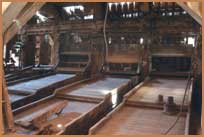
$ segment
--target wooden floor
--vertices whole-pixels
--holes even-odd
[[[102,127],[98,128],[98,129],[95,134],[111,134],[115,135],[124,134],[161,134],[165,133],[167,129],[171,126],[176,119],[176,115],[172,116],[166,115],[162,112],[162,110],[157,109],[141,108],[137,107],[123,106],[120,110],[115,113],[111,118],[103,124],[102,123]],[[185,122],[185,117],[181,117],[179,121],[173,129],[174,130],[171,130],[169,134],[184,134]]]
[[[163,95],[164,97],[164,101],[166,101],[168,96],[172,96],[174,97],[174,101],[177,105],[181,105],[182,104],[183,96],[184,95],[187,82],[187,80],[186,79],[178,78],[173,78],[169,79],[165,78],[154,78],[150,80],[140,88],[139,88],[135,94],[133,94],[129,99],[128,97],[128,101],[141,103],[153,103],[151,104],[157,103],[158,99],[158,95]],[[187,102],[187,98],[186,97],[185,104],[186,105],[190,102]]]
[[[152,107],[152,105],[145,105],[149,103],[154,104],[154,106],[161,106],[161,104],[157,103],[158,95],[160,94],[164,96],[164,100],[166,100],[167,96],[173,96],[176,104],[181,104],[185,90],[186,85],[188,80],[182,78],[176,79],[159,78],[155,78],[148,81],[143,85],[139,88],[135,88],[135,92],[134,90],[131,91],[132,93],[122,105],[115,110],[114,110],[108,115],[94,126],[90,131],[91,134],[111,134],[115,135],[122,134],[163,134],[170,128],[177,118],[177,115],[168,115],[163,112],[163,109],[159,108]],[[184,134],[185,130],[186,115],[183,114],[176,125],[168,134],[174,134],[178,135],[180,134]],[[187,100],[185,103],[188,104]]]
[[[102,79],[89,83],[90,82],[81,84],[76,87],[73,88],[68,91],[63,92],[63,94],[74,96],[86,97],[99,98],[103,99],[106,95],[116,88],[117,88],[123,84],[128,82],[131,79],[119,78],[115,78],[107,77]]]
[[[77,101],[67,100],[68,102],[59,117],[55,118],[43,123],[43,125],[47,125],[51,124],[55,130],[59,128],[57,126],[58,124],[62,125],[62,127],[66,124],[70,122],[76,118],[80,116],[86,112],[91,111],[89,110],[93,108],[98,104],[93,103],[83,102]],[[20,123],[22,120],[22,122],[29,121],[35,117],[36,116],[44,112],[48,111],[48,109],[57,104],[65,100],[65,99],[52,98],[52,99],[43,103],[41,103],[14,116],[15,122]],[[18,127],[19,130],[18,133],[28,134],[26,132],[32,133],[32,131],[26,130]]]
[[[75,76],[75,74],[56,74],[54,75],[53,75],[37,79],[33,80],[31,80],[24,82],[11,86],[8,87],[8,90],[11,91],[16,91],[16,92],[20,91],[27,92],[29,94],[35,93],[38,90],[53,84],[57,82],[58,82],[71,78]]]

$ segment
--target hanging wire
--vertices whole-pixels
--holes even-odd
[[[106,4],[106,9],[104,21],[103,32],[104,36],[105,48],[105,61],[107,61],[108,53],[108,44],[106,34],[106,26],[108,11],[108,4]]]

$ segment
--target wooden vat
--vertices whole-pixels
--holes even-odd
[[[111,106],[112,106],[110,102],[107,102],[111,99],[104,99],[104,101],[98,102],[100,103],[67,99],[63,98],[57,97],[52,96],[33,104],[15,111],[14,113],[15,117],[14,116],[17,129],[17,134],[62,134],[66,132],[68,134],[84,134],[88,131],[87,126],[93,125],[96,121],[103,117],[111,108]],[[62,105],[63,101],[66,101],[65,107],[63,108],[58,116],[56,114],[58,111],[55,112],[59,106],[60,105]],[[72,130],[68,131],[71,127]],[[53,114],[48,114],[51,113]]]
[[[58,88],[63,86],[80,80],[84,78],[83,77],[82,75],[70,74],[62,74],[58,73],[45,77],[44,77],[37,79],[31,80],[24,82],[19,83],[8,87],[9,92],[10,100],[12,103],[12,109],[16,109],[20,107],[42,98],[50,95],[53,94],[54,89]]]
[[[141,83],[125,95],[123,102],[115,109],[108,114],[96,124],[89,130],[89,134],[117,134],[115,135],[122,134],[164,134],[170,128],[177,118],[177,114],[173,115],[168,115],[164,113],[162,105],[157,101],[157,97],[160,93],[164,96],[164,100],[169,95],[173,96],[178,107],[181,105],[182,97],[180,97],[184,94],[187,81],[186,79],[180,79],[176,78],[168,79],[154,78]],[[191,100],[191,94],[192,90],[190,89],[188,93],[188,97],[186,97],[185,101],[184,110],[175,127],[167,134],[188,134],[189,120],[190,110],[189,108]]]
[[[12,109],[16,109],[20,107],[50,95],[53,94],[54,90],[63,86],[68,85],[86,78],[90,76],[92,62],[91,61],[91,53],[78,53],[68,52],[64,58],[60,58],[59,64],[57,65],[55,69],[57,69],[56,72],[50,74],[42,77],[33,79],[28,81],[26,81],[9,86],[8,89],[11,96],[10,98],[12,103]],[[57,70],[64,65],[64,71]],[[42,66],[46,71],[46,66]],[[78,67],[80,67],[80,69],[78,72]],[[80,64],[82,63],[83,65]],[[70,70],[75,70],[73,71]]]
[[[103,100],[109,93],[111,93],[113,104],[118,105],[122,99],[123,95],[125,95],[133,86],[134,85],[138,83],[138,77],[128,77],[130,78],[124,77],[112,76],[108,75],[102,76],[103,75],[99,75],[97,76],[83,81],[73,85],[57,89],[57,92],[58,96],[63,97],[72,98],[82,100],[87,100],[94,101],[98,102]]]
[[[55,95],[43,99],[37,102],[32,103],[28,105],[15,110],[14,112],[15,122],[17,125],[17,133],[20,134],[88,134],[88,130],[97,122],[102,118],[116,106],[119,102],[124,94],[131,89],[133,85],[132,81],[136,79],[130,79],[125,78],[123,79],[114,77],[106,76],[98,76],[88,79],[82,80],[55,90]],[[35,125],[39,125],[39,127],[35,127],[30,123],[35,123],[35,121],[40,121],[39,114],[42,117],[46,117],[51,112],[55,114],[58,112],[52,112],[58,109],[53,105],[63,101],[68,101],[60,115],[52,119],[50,118],[44,118],[41,123]],[[105,93],[101,91],[106,91]],[[62,104],[58,106],[63,106]]]

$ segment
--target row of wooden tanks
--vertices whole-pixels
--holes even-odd
[[[39,100],[28,104],[14,110],[13,111],[16,128],[16,134],[26,134],[49,135],[53,134],[62,135],[60,134],[71,135],[98,134],[188,134],[189,128],[190,110],[192,87],[191,83],[192,79],[175,77],[149,77],[141,82],[140,76],[95,75],[89,78],[80,80],[56,89],[54,90],[54,94],[50,95]]]

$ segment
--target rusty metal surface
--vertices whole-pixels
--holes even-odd
[[[21,92],[19,91],[27,92],[29,94],[35,93],[36,91],[40,89],[48,86],[53,84],[57,82],[63,81],[63,80],[71,78],[75,76],[75,74],[57,74],[53,75],[50,76],[37,79],[24,82],[11,86],[8,87],[8,90],[12,91]]]
[[[87,83],[79,86],[73,90],[72,91],[64,92],[64,94],[74,96],[88,97],[103,98],[109,93],[116,88],[120,86],[125,83],[126,83],[131,79],[121,78],[115,78],[108,77],[104,78],[92,83]]]
[[[144,108],[134,107],[124,106],[117,112],[107,121],[104,123],[97,129],[95,134],[112,134],[116,135],[121,134],[162,134],[172,125],[176,118],[176,115],[170,116],[171,115],[166,115],[161,111],[163,110]],[[176,125],[175,128],[172,129],[169,134],[184,134],[185,126],[185,118],[186,117],[182,116]]]

